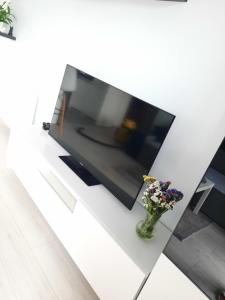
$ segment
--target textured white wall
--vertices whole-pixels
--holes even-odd
[[[177,117],[151,171],[162,179],[169,179],[185,193],[185,199],[176,207],[175,211],[164,216],[162,220],[169,228],[173,229],[190,199],[208,165],[224,136],[225,130],[223,121],[225,113],[225,0],[190,0],[186,3],[151,0],[42,0],[36,1],[24,0],[14,1],[15,12],[17,16],[17,57],[24,69],[21,86],[25,89],[28,82],[32,82],[34,95],[36,91],[40,100],[37,118],[38,122],[51,120],[53,110],[66,63],[76,66],[123,90],[141,98],[176,115]],[[28,96],[25,101],[31,102]]]
[[[20,52],[19,43],[3,37],[0,37],[0,84],[0,117],[10,126],[22,126],[26,124],[30,124],[32,121],[35,102],[37,97],[36,82],[35,78],[36,74],[33,74],[33,70],[29,69],[30,64],[28,62],[29,58],[25,58],[24,54]]]

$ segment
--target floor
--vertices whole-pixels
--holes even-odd
[[[173,235],[168,244],[164,252],[173,262],[176,265],[198,286],[199,286],[210,299],[216,300],[216,294],[218,290],[225,290],[225,230],[213,223],[212,224],[193,234],[181,242]]]
[[[9,131],[0,121],[0,237],[1,241],[0,246],[0,299],[5,300],[90,300],[97,300],[98,298],[95,294],[66,251],[54,234],[40,213],[19,181],[12,171],[6,168],[6,163],[5,156]]]

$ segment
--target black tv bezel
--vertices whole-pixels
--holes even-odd
[[[74,149],[68,145],[66,145],[56,136],[51,134],[51,124],[49,129],[48,134],[64,148],[70,155],[88,171],[105,187],[121,202],[130,210],[132,209],[143,186],[143,183],[141,184],[139,189],[135,198],[132,198],[115,184],[111,182],[106,176],[103,176],[103,181],[101,174],[102,174],[99,170],[94,167]],[[159,153],[161,148],[164,143],[167,136],[176,117],[176,116],[154,105],[139,98],[108,83],[88,73],[69,64],[67,64],[64,71],[63,77],[64,77],[66,70],[68,66],[73,68],[90,77],[92,77],[112,87],[137,99],[142,102],[146,103],[155,109],[162,111],[166,113],[171,116],[171,123],[165,136],[165,137],[158,150],[151,166],[150,167],[149,172],[152,167]],[[103,182],[105,177],[107,183]],[[61,90],[61,85],[60,88]]]

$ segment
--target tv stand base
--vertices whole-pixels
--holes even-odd
[[[83,182],[84,182],[89,186],[93,186],[98,185],[101,183],[87,170],[86,170],[84,166],[73,158],[72,156],[59,156],[60,159],[77,175],[81,178]]]

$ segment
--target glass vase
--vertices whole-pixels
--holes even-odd
[[[0,23],[0,32],[7,34],[8,34],[10,27],[8,24],[1,22]]]
[[[161,216],[162,215],[155,212],[151,213],[147,212],[147,214],[145,220],[142,220],[137,224],[136,231],[139,237],[143,239],[148,240],[152,239],[154,236],[153,231],[154,233],[154,228],[158,220],[159,220]]]

